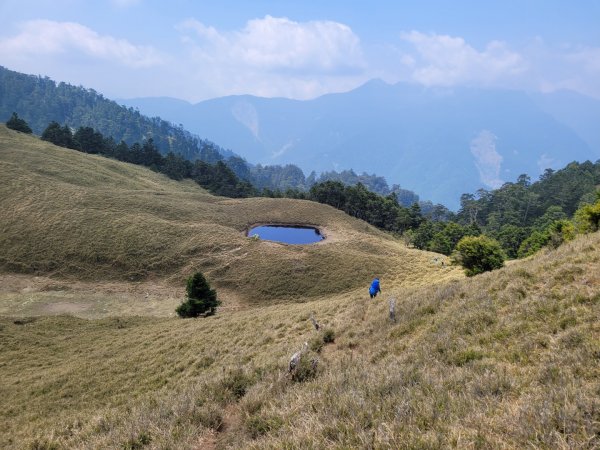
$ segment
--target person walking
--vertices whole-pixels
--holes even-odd
[[[379,278],[376,277],[372,282],[370,287],[369,290],[370,298],[372,299],[377,296],[377,294],[381,292],[380,283]]]

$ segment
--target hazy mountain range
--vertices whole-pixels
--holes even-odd
[[[166,119],[243,156],[251,163],[272,164],[296,164],[306,172],[349,169],[370,172],[385,176],[388,182],[414,191],[423,198],[457,208],[461,194],[483,188],[495,188],[523,173],[535,179],[547,168],[559,169],[572,161],[597,160],[600,156],[600,101],[571,92],[563,91],[550,94],[529,94],[517,91],[469,88],[431,89],[403,83],[392,85],[374,80],[350,92],[327,95],[308,101],[248,96],[231,96],[209,100],[194,104],[171,98],[142,98],[117,101],[139,109],[141,113]]]

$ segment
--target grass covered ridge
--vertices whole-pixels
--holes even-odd
[[[264,199],[228,200],[211,196],[189,183],[176,183],[137,167],[59,149],[0,129],[0,161],[3,179],[0,203],[14,207],[15,217],[1,209],[2,247],[4,260],[0,298],[0,448],[273,448],[599,448],[600,437],[600,234],[595,233],[496,271],[465,279],[459,269],[435,266],[429,253],[407,250],[390,237],[319,204]],[[177,298],[171,291],[195,268],[207,269],[210,281],[232,301],[237,295],[240,308],[225,307],[214,316],[196,321],[166,317]],[[331,233],[329,242],[309,247],[294,247],[247,240],[241,232],[249,221],[263,222],[262,215],[275,222],[310,221]],[[287,372],[289,357],[309,342],[308,358],[319,361],[313,376],[296,382]],[[344,271],[352,267],[354,277],[377,268],[378,260],[387,271],[381,273],[383,294],[372,301],[365,295],[369,280],[345,278]],[[101,244],[89,244],[89,254],[71,242],[87,245],[69,221],[69,208],[79,212],[72,217],[95,228]],[[166,222],[175,230],[160,252],[155,249],[164,239],[151,232]],[[37,254],[63,263],[72,257],[74,266],[35,267]],[[180,252],[181,263],[154,267],[141,262],[152,256],[178,262],[173,246]],[[96,320],[54,314],[67,305],[88,305],[75,314]],[[105,251],[111,261],[125,261],[115,268],[86,258]],[[137,222],[148,238],[126,248],[128,233],[138,233]],[[396,323],[389,322],[387,298],[396,297]],[[89,176],[72,178],[64,168],[73,164]],[[121,273],[133,273],[144,268],[144,280],[131,282]],[[257,284],[270,285],[273,296],[255,294]],[[34,160],[46,153],[57,161],[46,166]],[[322,286],[301,296],[296,290],[324,282]],[[122,187],[113,185],[114,172],[123,172]],[[25,274],[7,273],[16,260]],[[101,239],[103,226],[112,229],[115,236]],[[314,331],[311,314],[322,324],[322,332]],[[28,242],[32,237],[40,238],[40,249]]]
[[[97,282],[104,281],[146,281],[158,278],[174,286],[180,286],[191,273],[200,269],[216,288],[226,296],[228,290],[245,303],[297,300],[348,291],[368,283],[375,274],[412,283],[434,282],[447,277],[461,277],[458,270],[441,268],[431,264],[431,256],[405,247],[383,233],[328,206],[302,200],[258,198],[235,200],[212,196],[192,182],[175,182],[144,168],[58,147],[0,126],[0,172],[3,182],[0,186],[0,268],[5,272],[18,272]],[[252,240],[245,237],[245,231],[250,224],[268,222],[313,224],[322,229],[329,239],[319,244],[308,246],[290,246]]]
[[[325,297],[306,303],[268,306],[224,313],[204,320],[181,320],[166,318],[113,318],[90,321],[71,317],[7,318],[0,320],[2,396],[5,407],[0,413],[3,446],[19,448],[23,442],[79,448],[113,448],[146,441],[150,448],[211,446],[231,448],[415,447],[596,448],[600,443],[600,326],[597,319],[600,313],[600,235],[583,236],[557,250],[489,274],[428,287],[392,288],[390,294],[397,298],[397,323],[388,322],[386,301],[368,301],[361,292]],[[289,356],[306,341],[312,343],[318,336],[309,319],[312,311],[325,328],[335,330],[335,341],[322,346],[316,378],[298,384],[285,375]]]

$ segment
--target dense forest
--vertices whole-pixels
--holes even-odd
[[[27,75],[0,67],[0,117],[8,119],[14,111],[27,122],[36,135],[40,135],[51,120],[66,125],[74,131],[80,127],[92,127],[104,136],[110,137],[116,142],[125,142],[128,146],[151,139],[158,150],[163,156],[171,152],[193,162],[199,159],[212,165],[221,160],[230,167],[238,177],[250,183],[260,190],[284,191],[290,189],[308,191],[313,184],[331,180],[338,180],[348,185],[362,184],[374,192],[385,195],[395,191],[402,205],[409,206],[419,198],[413,192],[394,186],[390,189],[383,177],[365,174],[358,175],[351,171],[322,173],[318,178],[313,172],[307,178],[299,167],[293,165],[275,166],[252,165],[229,150],[224,149],[213,143],[195,136],[183,129],[157,117],[148,118],[134,109],[119,105],[93,90],[55,82],[47,77]]]
[[[540,177],[538,181],[532,183],[528,175],[520,175],[515,182],[507,182],[499,188],[491,191],[480,189],[474,194],[462,194],[461,199],[461,209],[446,222],[425,221],[417,228],[408,234],[407,239],[417,247],[450,255],[459,239],[466,235],[475,235],[483,233],[497,240],[509,258],[526,257],[546,245],[559,245],[562,241],[570,239],[574,231],[570,220],[580,208],[594,203],[597,198],[597,189],[600,184],[600,161],[593,162],[587,161],[582,163],[572,162],[558,172],[548,168]]]

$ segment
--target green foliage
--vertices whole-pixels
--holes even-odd
[[[588,233],[598,231],[600,227],[600,199],[593,204],[586,204],[577,210],[574,216],[575,227],[579,233]]]
[[[470,227],[466,227],[454,222],[447,222],[440,231],[436,232],[428,243],[426,248],[429,250],[447,255],[450,255],[459,241],[465,236],[479,234],[478,232]]]
[[[186,291],[186,300],[175,309],[179,316],[184,318],[197,317],[202,314],[206,316],[212,315],[216,312],[216,308],[221,304],[217,298],[217,294],[215,290],[211,289],[209,284],[202,273],[197,272],[187,280]]]
[[[492,235],[498,241],[509,258],[516,258],[518,255],[519,249],[523,241],[527,238],[530,233],[530,229],[511,224],[503,224],[497,232]]]
[[[78,149],[86,153],[96,154],[99,153],[107,153],[108,148],[108,144],[105,140],[103,135],[99,132],[90,127],[80,127],[75,133],[73,137],[76,143]]]
[[[572,222],[568,220],[558,220],[549,225],[547,229],[550,237],[549,243],[553,248],[557,248],[563,243],[575,239],[575,228]]]
[[[459,241],[453,255],[453,260],[462,265],[467,276],[473,276],[483,272],[501,268],[504,263],[505,256],[499,243],[495,240],[483,235],[479,236],[466,236]]]
[[[328,328],[323,331],[323,341],[325,344],[332,343],[335,341],[335,332],[332,328]]]
[[[226,164],[219,160],[213,165],[198,159],[194,164],[186,160],[180,155],[176,155],[170,152],[164,158],[151,137],[141,145],[136,142],[130,147],[123,141],[116,146],[112,139],[106,138],[99,132],[90,127],[80,127],[74,135],[66,125],[62,127],[55,121],[48,125],[41,138],[57,145],[80,150],[87,153],[95,153],[113,157],[119,160],[148,167],[153,170],[163,173],[173,179],[180,180],[186,178],[191,178],[203,187],[216,195],[232,197],[247,197],[256,195],[256,191],[252,185],[237,178],[235,174]]]
[[[16,131],[22,132],[27,134],[31,134],[32,130],[29,126],[26,121],[18,117],[17,113],[13,112],[6,124],[7,127]]]
[[[52,121],[46,128],[41,135],[41,139],[52,143],[58,146],[74,149],[78,148],[73,138],[73,134],[70,129],[67,125],[61,127],[59,123]]]
[[[572,162],[558,172],[548,168],[537,182],[532,183],[526,175],[520,175],[515,183],[508,182],[498,189],[491,191],[481,189],[475,194],[464,194],[461,198],[461,208],[456,216],[460,224],[476,224],[488,234],[498,240],[506,253],[511,258],[531,255],[544,246],[551,245],[555,247],[572,237],[573,231],[564,221],[573,215],[578,208],[585,208],[585,202],[592,203],[595,188],[600,182],[600,161],[593,163],[587,161],[582,163]],[[586,232],[594,229],[593,214],[585,219],[583,209],[575,221],[577,232]],[[589,206],[585,211],[591,211]]]
[[[254,383],[254,379],[249,375],[245,373],[242,369],[238,368],[239,369],[232,370],[221,380],[220,385],[221,390],[224,392],[224,399],[231,397],[235,400],[238,400],[244,396],[250,386]]]
[[[200,185],[206,188],[216,195],[231,197],[247,197],[257,194],[252,185],[247,182],[240,181],[232,170],[222,161],[218,161],[214,166],[198,159],[191,168],[190,173],[191,178]]]
[[[541,231],[535,230],[532,234],[523,241],[519,247],[517,255],[520,259],[534,254],[542,248],[546,246],[550,238],[549,234],[545,231]]]
[[[543,230],[534,230],[521,244],[516,255],[521,258],[524,257],[531,256],[542,248],[548,246],[555,248],[559,247],[564,242],[574,239],[575,235],[575,228],[572,222],[564,219],[560,220],[557,220],[551,223]]]
[[[347,213],[352,216],[363,220],[383,230],[400,233],[419,228],[420,224],[428,224],[428,219],[423,216],[419,203],[415,203],[409,208],[404,207],[399,204],[395,193],[391,193],[385,197],[372,192],[359,182],[356,186],[346,186],[340,181],[327,181],[314,184],[306,197],[307,199],[330,205]],[[450,212],[440,204],[431,208],[438,215],[447,216],[443,211]],[[416,240],[414,245],[418,248],[425,248],[420,246],[421,241],[428,241],[432,237],[428,234],[426,239]]]
[[[150,135],[161,154],[172,152],[190,160],[201,159],[212,164],[223,159],[222,150],[216,144],[198,138],[183,129],[158,118],[148,118],[132,108],[127,108],[105,98],[94,90],[70,85],[66,83],[57,83],[47,77],[41,77],[23,74],[0,67],[0,116],[8,115],[12,111],[21,111],[35,133],[40,134],[50,121],[67,124],[74,129],[81,127],[93,127],[105,136],[110,136],[117,142],[123,141],[130,146],[137,142],[144,142]]]

